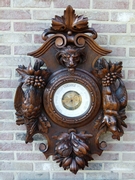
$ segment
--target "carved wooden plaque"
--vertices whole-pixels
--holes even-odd
[[[112,138],[120,140],[120,137],[124,134],[123,127],[127,127],[124,121],[126,117],[125,112],[125,108],[127,104],[127,93],[123,82],[121,78],[122,62],[109,62],[100,57],[112,52],[101,47],[94,41],[97,37],[96,31],[92,28],[88,28],[88,19],[82,15],[78,16],[70,5],[68,6],[61,17],[56,15],[52,20],[52,24],[51,28],[45,30],[42,37],[45,42],[36,52],[28,53],[28,55],[40,59],[35,61],[34,68],[30,63],[27,68],[23,65],[20,65],[17,70],[21,77],[19,86],[17,87],[14,104],[16,111],[17,125],[25,124],[27,129],[26,138],[26,143],[33,141],[33,135],[40,132],[47,140],[49,144],[41,143],[39,148],[47,158],[51,155],[53,155],[53,159],[65,170],[70,169],[75,175],[79,169],[83,169],[88,165],[88,161],[93,160],[92,155],[96,154],[100,155],[106,146],[106,142],[99,142],[99,138],[102,133],[109,131],[112,133]]]

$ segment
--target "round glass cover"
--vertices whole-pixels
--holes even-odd
[[[85,114],[90,109],[91,103],[91,98],[90,94],[86,88],[82,85],[78,83],[70,82],[72,83],[66,83],[60,86],[55,92],[53,98],[53,102],[56,109],[59,113],[65,116],[70,117],[77,117]]]
[[[75,110],[76,109],[81,105],[82,99],[81,95],[77,92],[75,91],[69,91],[65,93],[62,98],[62,103],[65,108],[69,110]]]

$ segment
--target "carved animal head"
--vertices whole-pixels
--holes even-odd
[[[56,54],[56,57],[59,62],[62,66],[66,66],[68,68],[74,68],[80,63],[84,62],[84,55],[82,50],[85,48],[77,48],[73,46],[74,47],[70,46],[66,46],[68,47],[63,48],[61,51]]]

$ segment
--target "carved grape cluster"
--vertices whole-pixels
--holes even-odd
[[[27,79],[25,84],[29,86],[31,85],[35,87],[42,88],[44,88],[46,84],[45,81],[46,80],[41,77],[43,76],[31,76]]]
[[[117,77],[116,75],[118,74],[115,72],[109,72],[111,73],[107,73],[103,79],[102,77],[102,82],[103,86],[109,86],[115,82]]]
[[[21,76],[21,77],[20,81],[27,86],[33,86],[35,88],[40,88],[38,89],[45,88],[46,82],[46,81],[50,75],[50,72],[46,69],[41,68],[44,64],[45,63],[39,60],[36,60],[35,65],[34,63],[34,67],[32,67],[31,62],[28,67],[22,66],[20,66],[16,69],[17,71]]]
[[[95,68],[92,72],[94,75],[102,80],[102,85],[105,86],[110,86],[112,84],[116,82],[116,80],[122,77],[121,73],[122,67],[122,62],[117,62],[111,63],[113,62],[108,62],[103,58],[98,60],[97,61],[95,64]]]

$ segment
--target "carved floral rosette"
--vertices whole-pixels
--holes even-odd
[[[92,28],[88,28],[88,19],[82,15],[78,16],[70,5],[68,6],[61,17],[56,15],[52,20],[52,24],[51,28],[47,29],[43,32],[42,37],[45,42],[37,51],[27,54],[41,60],[36,60],[34,65],[32,68],[31,62],[26,68],[24,65],[20,65],[17,70],[21,77],[19,86],[17,87],[14,104],[16,111],[17,125],[25,124],[27,129],[26,138],[26,143],[33,141],[33,134],[40,133],[46,137],[48,141],[48,144],[41,143],[40,149],[46,157],[53,155],[53,159],[62,167],[66,170],[68,169],[75,174],[76,174],[79,169],[83,169],[88,165],[88,161],[93,160],[92,155],[96,154],[100,155],[106,146],[106,142],[99,142],[99,138],[102,133],[109,131],[112,133],[112,138],[120,140],[120,137],[124,134],[123,127],[127,127],[124,121],[126,117],[125,110],[127,103],[127,93],[123,81],[121,80],[122,62],[108,62],[100,56],[105,56],[112,51],[104,49],[94,41],[97,37],[96,31]],[[90,94],[92,104],[88,111],[84,114],[78,117],[72,118],[64,116],[59,112],[55,108],[53,100],[54,93],[60,86],[67,82],[76,82],[87,88]]]

